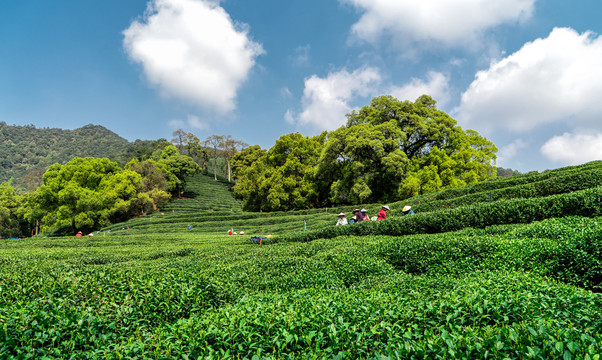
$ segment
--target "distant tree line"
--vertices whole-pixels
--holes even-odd
[[[247,148],[233,156],[233,166],[236,182],[233,187],[234,195],[242,200],[244,209],[254,211],[271,211],[375,202],[389,202],[444,189],[486,180],[496,176],[496,146],[473,130],[464,130],[446,113],[436,108],[436,101],[424,94],[414,102],[398,100],[391,96],[375,97],[370,104],[347,115],[347,124],[333,131],[310,137],[295,133],[281,136],[272,148],[265,150],[256,145]]]

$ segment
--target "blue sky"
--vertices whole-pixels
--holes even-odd
[[[128,140],[170,138],[178,127],[196,134],[201,140],[212,134],[224,134],[269,149],[280,135],[297,131],[307,136],[344,125],[346,113],[369,103],[373,97],[385,94],[412,101],[426,92],[464,128],[476,130],[498,145],[498,166],[527,171],[542,170],[602,159],[602,3],[598,0],[423,0],[261,0],[159,0],[57,1],[24,0],[0,2],[0,120],[9,124],[74,129],[90,123],[103,125]]]

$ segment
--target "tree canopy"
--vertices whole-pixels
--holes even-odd
[[[66,164],[53,164],[43,176],[43,185],[28,196],[23,216],[31,222],[39,220],[43,230],[63,234],[74,233],[78,230],[87,231],[95,230],[113,221],[122,221],[136,215],[144,214],[156,208],[156,201],[165,202],[170,196],[160,187],[165,187],[166,181],[155,173],[159,167],[149,170],[155,164],[151,163],[145,165],[131,164],[128,169],[122,170],[116,163],[104,158],[75,158]],[[154,178],[144,179],[142,175],[134,170],[144,169],[146,165],[147,173],[153,173]]]
[[[248,210],[266,209],[279,210],[336,204],[347,204],[398,200],[421,194],[463,185],[495,177],[495,163],[497,147],[473,130],[463,130],[451,116],[436,108],[436,101],[424,94],[414,102],[398,100],[391,96],[380,96],[373,99],[370,104],[347,114],[348,123],[338,129],[313,138],[292,134],[281,137],[271,149],[266,152],[257,147],[249,148],[235,156],[235,174],[238,182],[233,189],[235,195],[243,200],[243,206]]]
[[[319,157],[324,140],[325,134],[313,137],[305,137],[298,133],[294,133],[281,136],[270,150],[265,151],[256,146],[248,148],[236,154],[233,158],[233,167],[238,174],[236,183],[233,187],[234,195],[243,200],[243,208],[254,211],[264,210],[269,211],[314,207],[319,204],[317,197],[318,193],[314,183],[314,167]]]
[[[20,204],[20,198],[13,187],[7,183],[0,183],[0,238],[4,238],[16,236],[20,235],[20,222],[18,216],[18,208]]]

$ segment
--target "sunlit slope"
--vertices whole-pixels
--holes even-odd
[[[574,215],[591,217],[602,216],[602,161],[596,161],[579,166],[567,167],[549,171],[493,180],[420,196],[390,205],[393,210],[388,221],[363,223],[359,226],[331,227],[300,233],[288,234],[272,241],[307,241],[323,238],[331,238],[342,235],[406,235],[426,233],[439,233],[467,228],[480,228],[492,225],[526,223],[547,219]],[[417,215],[409,216],[397,216],[405,203],[412,206]],[[366,207],[373,212],[379,209],[377,205]]]

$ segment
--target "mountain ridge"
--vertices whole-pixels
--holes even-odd
[[[37,184],[33,180],[37,178],[41,181],[41,175],[46,168],[55,163],[65,163],[76,157],[106,157],[114,161],[122,160],[131,145],[129,141],[110,130],[100,125],[89,124],[72,130],[56,128],[38,128],[33,125],[10,125],[4,122],[0,122],[0,153],[2,157],[0,161],[0,182],[12,181],[17,183],[25,177],[31,178],[23,184],[17,184],[26,189]]]

